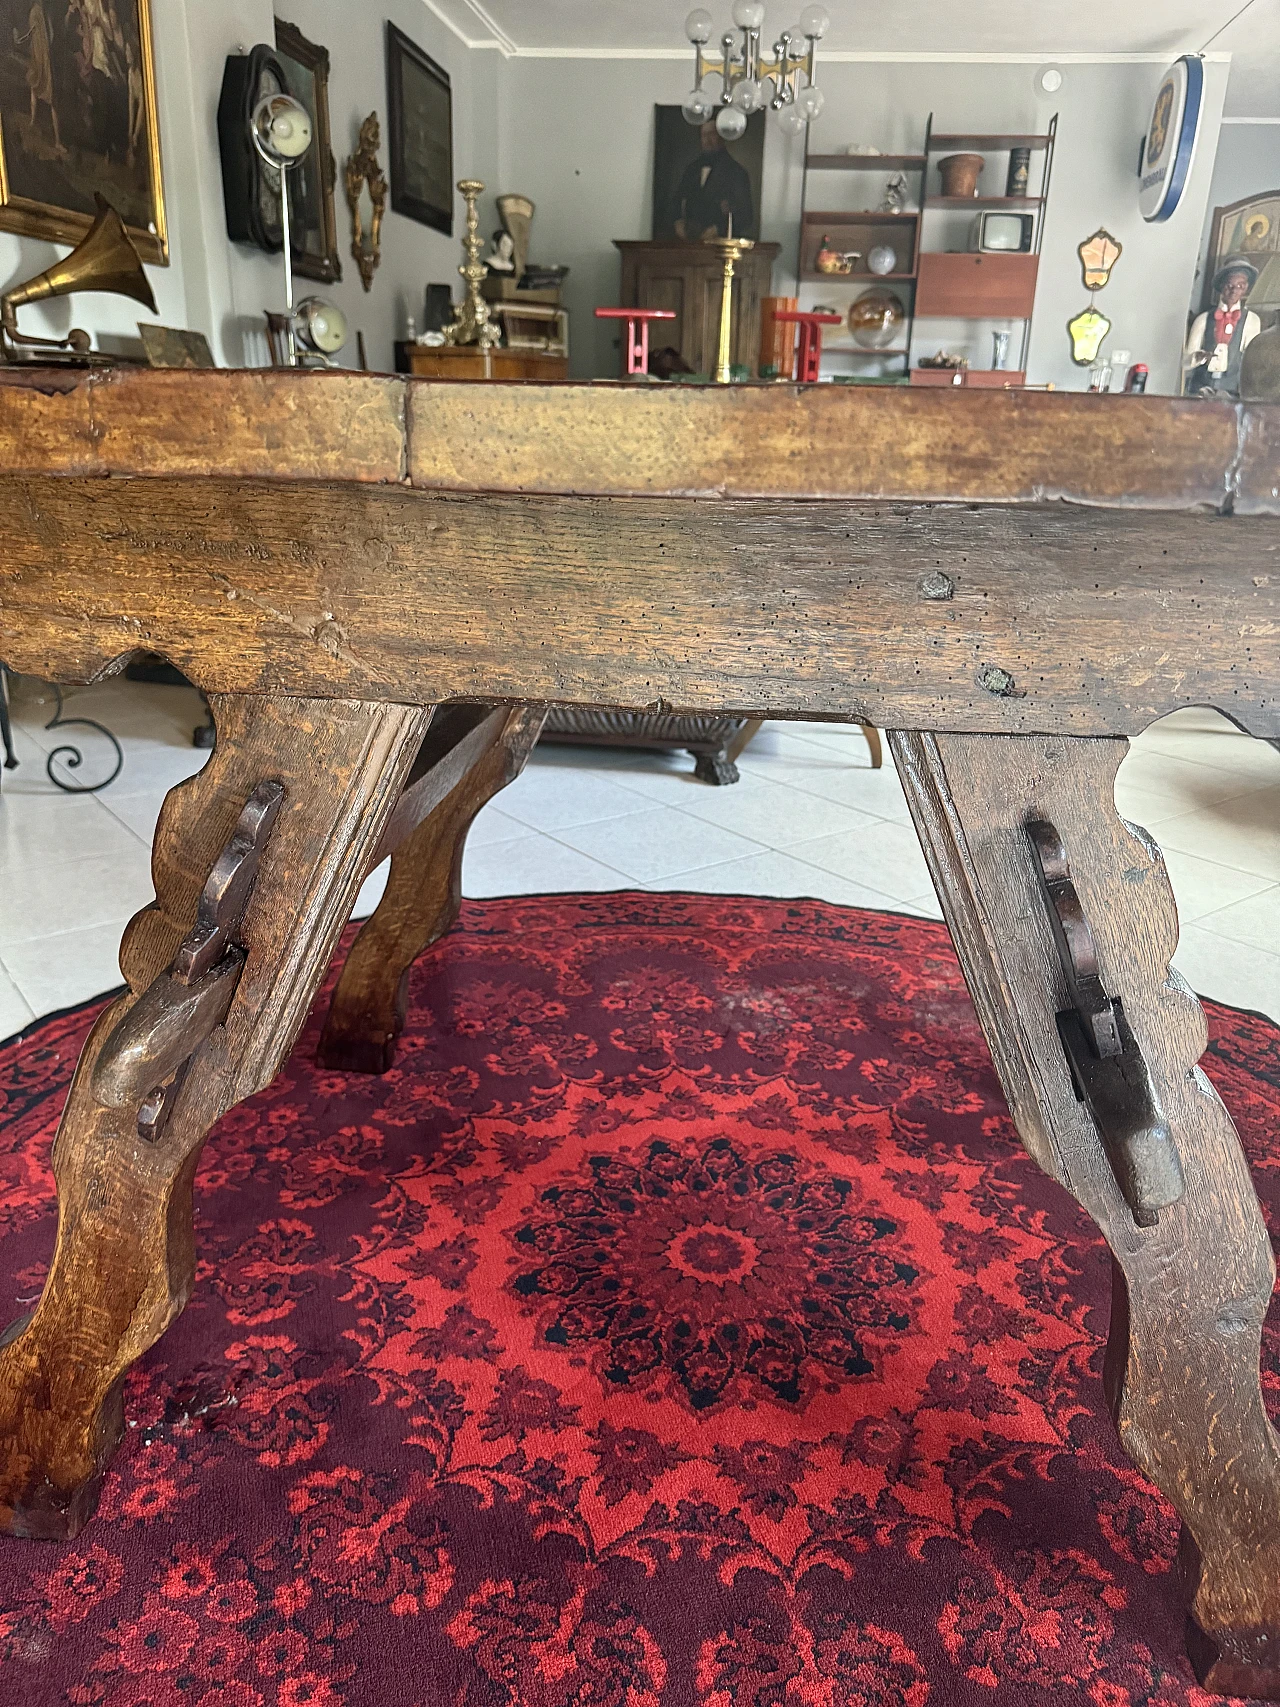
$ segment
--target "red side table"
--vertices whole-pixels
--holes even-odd
[[[596,308],[596,318],[627,320],[627,376],[648,373],[649,337],[649,322],[656,320],[672,320],[676,318],[675,311],[637,308]]]
[[[821,352],[822,326],[842,324],[842,316],[832,313],[783,310],[775,314],[775,321],[800,325],[800,336],[796,378],[798,382],[814,382],[818,381]]]

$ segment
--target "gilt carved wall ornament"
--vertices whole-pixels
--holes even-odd
[[[381,259],[381,231],[388,193],[388,185],[377,158],[381,142],[380,122],[375,111],[362,124],[356,151],[347,161],[344,174],[346,193],[353,229],[351,253],[357,264],[365,292],[371,291],[373,278]],[[364,212],[366,200],[370,209],[367,237]]]

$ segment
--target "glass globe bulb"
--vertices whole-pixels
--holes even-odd
[[[796,106],[807,122],[817,119],[821,113],[825,104],[825,98],[821,90],[815,85],[811,85],[797,92]]]
[[[696,8],[689,13],[685,22],[685,32],[688,39],[695,44],[704,44],[710,40],[713,29],[713,19],[711,13],[704,8]]]
[[[682,113],[688,123],[699,126],[711,117],[714,109],[714,104],[710,97],[699,88],[692,91],[685,97],[682,106]]]
[[[721,107],[716,116],[716,128],[721,137],[727,141],[732,141],[742,137],[747,127],[746,115],[734,106]]]
[[[312,143],[312,121],[305,108],[290,96],[278,93],[264,99],[255,109],[251,124],[254,145],[262,156],[275,166],[287,166],[304,156]]]
[[[800,11],[799,26],[804,35],[809,38],[819,39],[825,35],[830,25],[830,18],[828,13],[820,4],[808,4]]]
[[[795,104],[787,104],[778,114],[778,124],[785,134],[793,136],[803,133],[806,128],[806,120],[803,114]]]
[[[735,0],[732,10],[732,16],[735,24],[739,29],[756,30],[762,26],[765,14],[765,6],[761,0]]]
[[[745,114],[754,113],[762,104],[762,93],[760,83],[751,79],[743,79],[735,85],[731,98],[732,105]]]

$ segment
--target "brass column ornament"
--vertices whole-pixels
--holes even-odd
[[[731,237],[732,224],[730,220],[730,236],[704,239],[706,243],[720,253],[723,263],[722,291],[717,361],[714,376],[715,383],[728,384],[732,381],[731,362],[732,336],[732,289],[736,263],[744,253],[754,247],[754,241]]]
[[[458,270],[467,287],[467,294],[457,309],[455,321],[443,330],[446,344],[459,346],[477,344],[485,354],[501,340],[501,329],[489,317],[489,306],[481,294],[481,284],[490,269],[479,260],[484,245],[479,233],[477,201],[485,188],[483,181],[459,180],[457,188],[467,203],[466,231],[462,241],[466,260]]]

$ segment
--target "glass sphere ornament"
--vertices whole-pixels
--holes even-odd
[[[704,44],[710,40],[714,26],[711,12],[703,8],[696,8],[689,13],[685,22],[685,32],[688,40],[696,44]]]
[[[880,244],[873,247],[867,254],[867,266],[872,273],[881,276],[891,274],[897,270],[897,256],[895,250],[887,244]]]
[[[806,38],[819,39],[825,35],[830,26],[830,18],[828,12],[819,4],[808,4],[803,7],[799,19],[800,30]]]
[[[810,85],[796,93],[796,106],[808,122],[819,118],[825,104],[825,98],[821,90],[815,85]]]
[[[699,126],[711,118],[714,110],[714,101],[700,88],[692,91],[685,97],[682,106],[682,113],[688,123]]]
[[[739,29],[756,30],[762,26],[765,14],[765,6],[761,0],[735,0],[732,10],[733,21]]]
[[[747,116],[736,107],[731,105],[720,108],[715,120],[717,132],[725,141],[735,141],[743,135],[747,127]]]
[[[762,91],[760,83],[754,79],[744,78],[735,85],[731,98],[731,104],[745,114],[750,114],[756,111],[764,104]]]
[[[277,93],[263,99],[255,109],[251,123],[253,142],[260,155],[270,163],[279,167],[291,165],[305,154],[311,145],[313,132],[310,115],[301,104],[288,95]]]
[[[782,108],[777,117],[778,126],[785,134],[793,136],[800,135],[805,131],[807,122],[804,115],[793,101]]]
[[[894,342],[905,322],[905,312],[902,302],[894,292],[883,287],[875,287],[862,293],[850,307],[848,315],[849,330],[855,342],[863,348],[871,350],[886,348]]]

